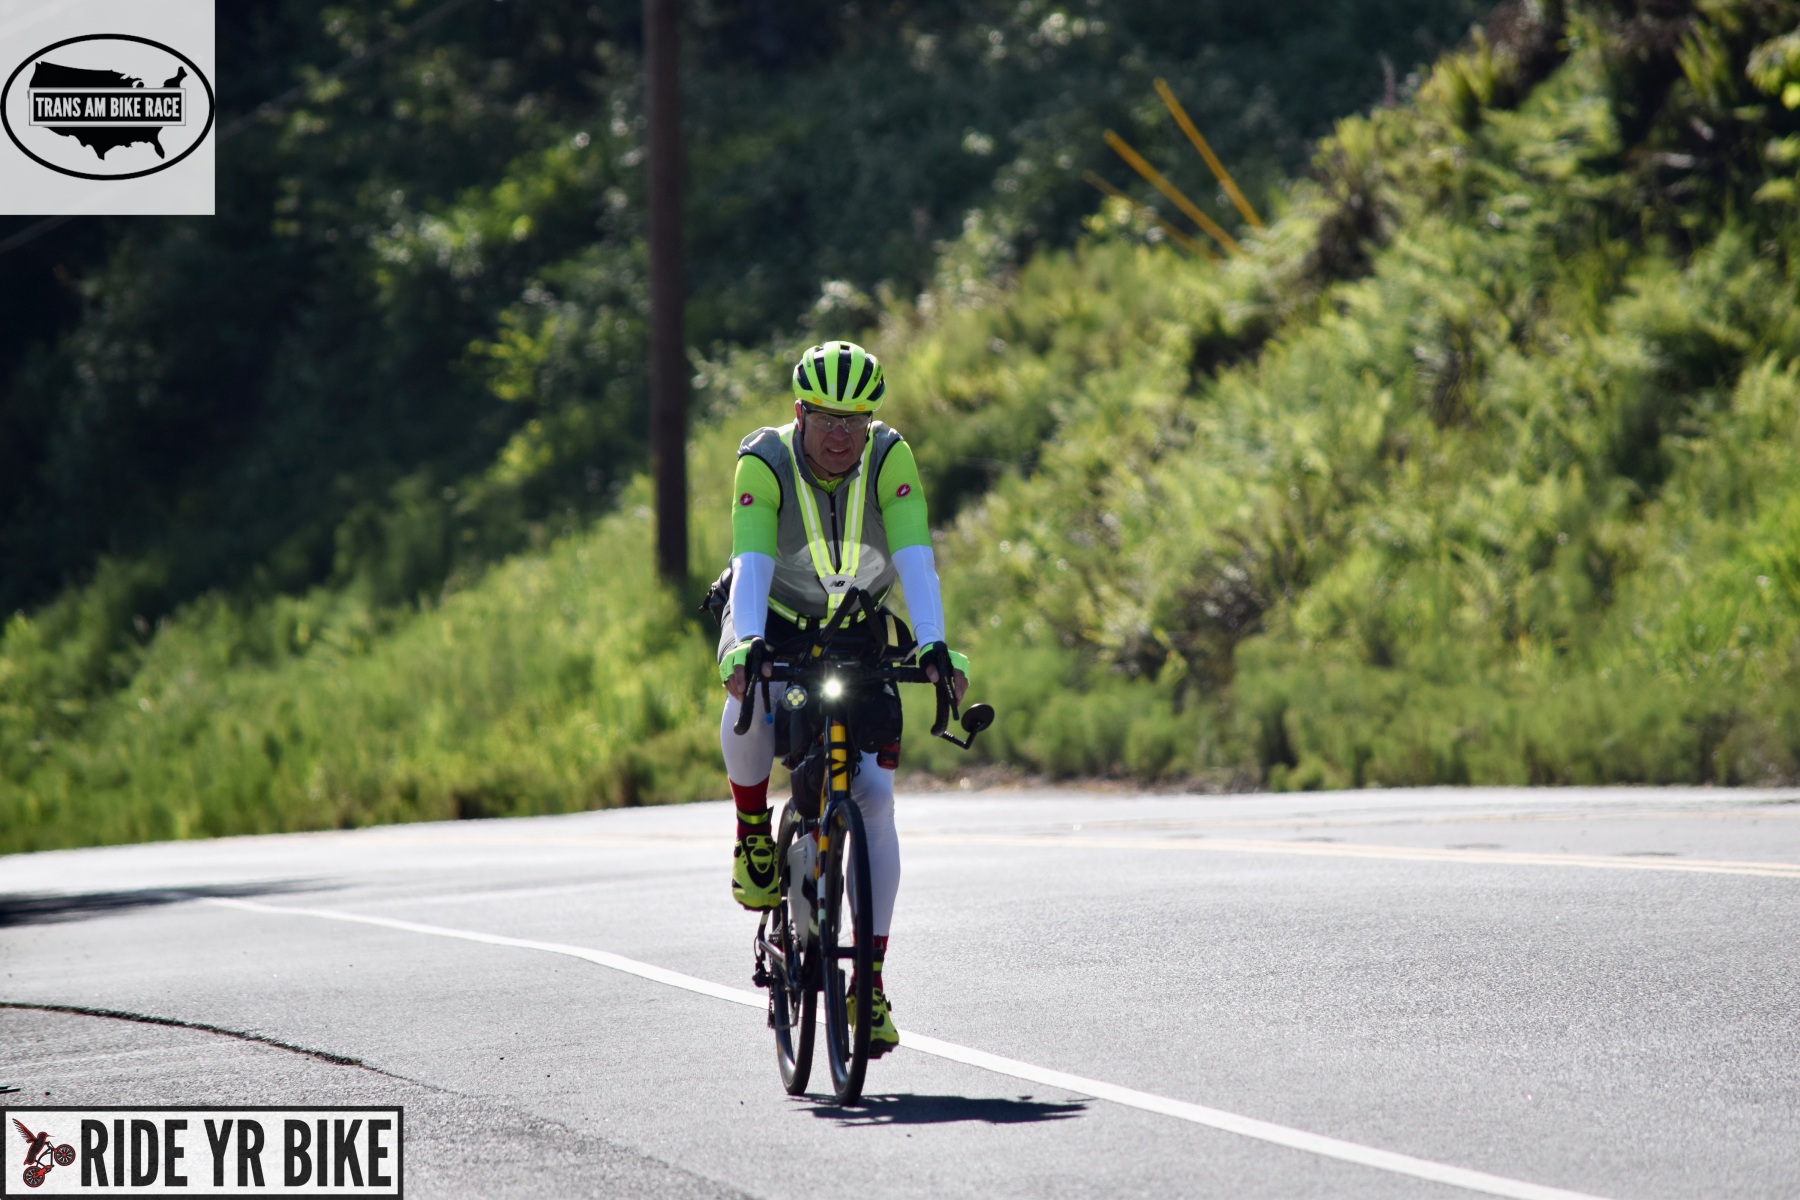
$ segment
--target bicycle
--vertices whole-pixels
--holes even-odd
[[[811,1074],[819,993],[824,993],[826,1049],[836,1103],[851,1104],[860,1098],[870,1051],[873,942],[868,854],[861,815],[849,792],[856,759],[858,704],[892,684],[931,683],[922,665],[895,657],[885,645],[836,650],[848,616],[859,608],[872,623],[885,619],[868,593],[853,588],[829,621],[813,633],[748,666],[735,732],[746,733],[754,710],[754,688],[762,686],[765,713],[780,711],[791,724],[787,764],[793,776],[793,794],[781,811],[776,842],[780,902],[762,916],[755,938],[755,984],[770,991],[769,1024],[774,1033],[781,1079],[788,1095],[803,1094]],[[987,704],[958,705],[950,672],[940,672],[932,733],[966,750],[995,717]],[[964,740],[946,732],[954,715],[968,736]],[[772,687],[782,688],[776,705],[768,700]]]

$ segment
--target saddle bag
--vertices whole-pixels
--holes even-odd
[[[729,602],[733,576],[733,568],[729,563],[710,587],[697,610],[710,613],[719,627],[723,629],[723,613]]]

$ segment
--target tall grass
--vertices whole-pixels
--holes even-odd
[[[618,568],[649,555],[649,521],[629,511],[607,519],[592,531],[504,565],[474,587],[377,634],[365,612],[339,607],[315,628],[307,603],[280,603],[242,615],[220,603],[197,606],[160,634],[128,687],[102,701],[78,738],[42,745],[35,770],[0,794],[8,848],[364,825],[384,821],[550,812],[706,794],[717,787],[706,745],[705,637],[687,622],[678,599]],[[224,648],[258,635],[303,646],[305,652],[266,663],[230,664]],[[275,628],[246,631],[245,619]]]
[[[1320,156],[1324,188],[1296,190],[1288,217],[1233,270],[1293,278],[1283,226],[1329,230],[1346,193],[1387,209],[1364,277],[1333,283],[1289,314],[1255,360],[1182,386],[1179,345],[1161,366],[1148,346],[1138,375],[1085,393],[1034,471],[1008,477],[953,530],[944,556],[958,580],[977,655],[1014,705],[992,752],[1051,773],[1238,774],[1278,788],[1426,783],[1737,782],[1800,776],[1800,610],[1792,587],[1799,404],[1792,207],[1746,203],[1767,168],[1720,169],[1674,186],[1632,162],[1622,131],[1619,45],[1604,27],[1579,18],[1575,53],[1514,110],[1471,108],[1450,94],[1499,69],[1484,49],[1445,62],[1412,107],[1346,121]],[[1735,73],[1676,83],[1665,101],[1667,123],[1763,119],[1741,69],[1750,43],[1741,12],[1725,21],[1738,47]]]

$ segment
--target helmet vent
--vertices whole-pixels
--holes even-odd
[[[838,362],[837,379],[834,391],[836,399],[843,400],[851,398],[847,390],[852,359],[852,350],[846,346],[840,349],[838,353]]]

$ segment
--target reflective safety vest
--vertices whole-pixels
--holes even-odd
[[[819,483],[794,442],[794,425],[762,428],[745,438],[738,453],[754,455],[769,466],[782,491],[778,522],[778,549],[769,600],[770,610],[791,621],[831,616],[851,588],[859,588],[881,599],[897,580],[876,488],[888,452],[901,441],[899,433],[879,422],[873,422],[861,461],[829,491]]]

